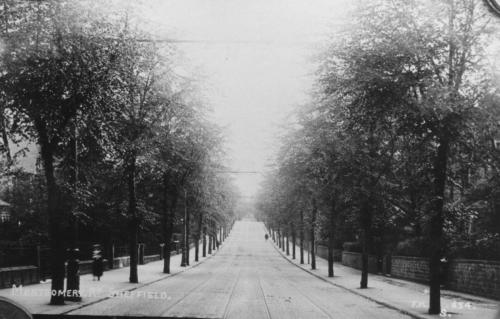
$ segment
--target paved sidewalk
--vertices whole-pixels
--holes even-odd
[[[197,266],[216,254],[218,250],[213,251],[212,255],[207,254],[206,258],[201,257],[201,244],[200,247],[200,262],[194,262],[194,247],[190,251],[190,266],[186,267],[181,267],[181,254],[171,256],[171,274],[163,274],[163,260],[151,262],[144,265],[138,265],[138,271],[139,283],[133,284],[128,282],[129,274],[129,267],[126,267],[105,271],[100,281],[94,281],[92,274],[80,275],[80,288],[83,301],[77,302],[66,301],[66,304],[59,306],[49,305],[50,280],[43,283],[25,286],[21,288],[12,288],[0,289],[0,296],[8,298],[15,301],[24,307],[33,314],[60,314],[75,310],[83,306],[85,306],[111,298],[126,298],[137,289],[143,287],[146,292],[148,285],[163,279],[174,276],[187,270]],[[165,296],[153,296],[161,298]]]
[[[442,297],[441,301],[443,313],[439,315],[431,315],[427,314],[429,298],[428,291],[428,286],[421,284],[380,275],[368,274],[368,289],[360,289],[361,271],[338,263],[334,263],[334,278],[327,277],[328,265],[326,259],[316,256],[316,270],[311,270],[311,266],[307,262],[307,251],[304,251],[304,265],[300,265],[300,251],[298,245],[296,249],[296,259],[292,260],[292,250],[290,246],[290,256],[288,256],[274,243],[276,249],[290,262],[322,280],[385,306],[392,308],[416,318],[437,318],[442,317],[466,319],[479,319],[500,318],[499,302],[494,300],[463,293],[446,290],[442,290]]]

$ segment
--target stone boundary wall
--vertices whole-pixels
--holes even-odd
[[[160,256],[161,255],[158,254],[154,255],[144,256],[144,262],[147,263],[156,261],[161,260]]]
[[[498,261],[472,260],[462,259],[451,260],[448,266],[447,278],[447,283],[446,285],[449,289],[500,300],[500,262]]]
[[[500,300],[500,261],[475,260],[461,259],[454,259],[443,265],[441,278],[445,288],[450,290],[462,292],[493,299]],[[428,258],[404,256],[390,256],[390,275],[397,278],[427,284],[429,281],[429,267]],[[357,269],[361,269],[361,254],[353,252],[342,252],[342,264]],[[369,272],[374,273],[378,272],[376,256],[369,256]],[[387,260],[384,260],[384,268],[387,264]]]
[[[349,252],[343,251],[342,254],[342,259],[341,261],[343,265],[357,269],[361,270],[362,266],[361,268],[362,262],[361,253],[353,252]],[[378,273],[378,260],[376,256],[370,255],[368,257],[368,271],[371,273]]]
[[[39,282],[39,278],[38,269],[36,266],[21,266],[17,267],[12,267],[0,268],[0,288],[10,288],[13,284],[20,285],[27,285]]]
[[[323,245],[317,245],[316,248],[316,252],[317,256],[322,257],[320,258],[328,259],[328,247]],[[334,262],[340,262],[342,259],[342,250],[336,249],[334,249]]]
[[[14,267],[0,268],[0,289],[5,288],[9,288],[13,285],[27,285],[39,283],[40,279],[37,266],[20,266],[18,267]],[[92,260],[84,260],[79,262],[79,271],[80,275],[88,274],[92,273]],[[130,266],[130,257],[126,257],[116,257],[113,261],[113,269]],[[151,255],[143,257],[146,264],[147,263],[160,260],[160,255]],[[109,260],[103,259],[104,270],[109,270]],[[175,251],[171,254],[175,255]]]
[[[417,282],[424,283],[428,283],[429,279],[429,264],[428,259],[419,257],[399,256],[391,256],[391,275],[397,278],[406,279]]]

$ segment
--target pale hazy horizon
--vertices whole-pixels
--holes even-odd
[[[312,57],[319,52],[321,45],[328,37],[339,20],[344,17],[351,1],[339,0],[317,0],[313,2],[304,0],[255,0],[217,0],[213,1],[197,0],[163,0],[147,3],[149,24],[165,37],[173,40],[183,56],[182,63],[187,72],[201,77],[201,85],[206,102],[213,110],[213,120],[225,129],[227,140],[228,165],[231,171],[256,172],[233,174],[234,180],[244,199],[254,196],[262,179],[262,173],[270,162],[278,143],[277,139],[292,109],[306,102],[312,84],[315,67]]]

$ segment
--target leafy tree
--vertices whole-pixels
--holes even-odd
[[[16,12],[9,19],[3,21],[13,29],[4,40],[6,46],[3,52],[2,61],[5,71],[1,79],[9,109],[25,133],[34,137],[40,147],[47,189],[47,208],[49,220],[49,234],[52,253],[52,304],[63,304],[64,274],[64,242],[62,238],[67,218],[67,208],[62,201],[61,185],[56,179],[56,166],[59,158],[64,150],[64,144],[71,134],[70,126],[77,114],[100,114],[108,102],[111,73],[113,44],[106,40],[106,30],[92,26],[84,30],[77,24],[82,20],[75,9],[67,3],[47,1],[34,3],[28,2],[19,3],[18,8],[11,4],[10,12]],[[31,21],[15,27],[8,23],[12,21]],[[19,13],[25,18],[20,20],[15,19]]]
[[[426,184],[432,191],[424,201],[430,243],[430,313],[439,313],[440,260],[443,256],[445,245],[443,231],[445,217],[445,206],[448,194],[446,190],[452,148],[466,140],[467,128],[474,122],[479,104],[488,86],[488,76],[481,61],[481,48],[484,38],[484,23],[477,3],[473,1],[450,1],[438,4],[434,2],[394,2],[380,1],[363,9],[352,32],[339,42],[339,46],[333,48],[326,62],[327,75],[323,79],[324,91],[329,100],[340,92],[341,104],[349,106],[345,112],[355,126],[363,127],[366,138],[354,144],[369,146],[365,153],[369,156],[367,163],[382,163],[374,160],[381,155],[388,158],[387,164],[400,156],[401,152],[391,152],[399,139],[411,138],[423,151],[416,160],[426,179],[431,181]],[[383,175],[368,177],[366,185],[376,186],[372,182],[386,179]],[[432,18],[425,13],[437,7],[441,19]],[[371,165],[366,172],[385,172]],[[375,198],[366,195],[370,203]],[[487,81],[478,81],[478,76]],[[379,201],[386,196],[377,196]],[[368,211],[367,205],[361,210]]]

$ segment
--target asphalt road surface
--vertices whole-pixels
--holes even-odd
[[[387,308],[320,280],[291,264],[278,253],[271,242],[264,239],[265,230],[262,223],[251,221],[240,221],[235,224],[230,236],[216,255],[198,266],[178,275],[159,281],[136,290],[134,297],[108,299],[69,313],[71,315],[100,315],[213,318],[282,318],[286,319],[299,318],[313,319],[330,318],[402,318],[406,316],[394,310]]]

